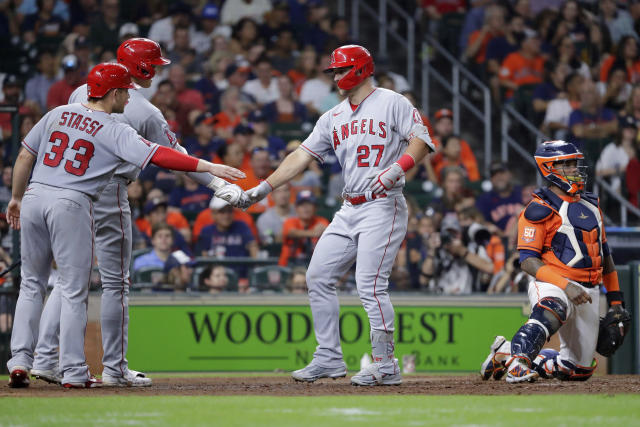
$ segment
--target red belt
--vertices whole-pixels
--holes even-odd
[[[388,196],[385,194],[372,194],[371,199],[368,200],[366,196],[365,195],[361,195],[353,197],[345,196],[345,200],[352,204],[353,205],[357,205],[370,201],[381,198],[384,198]]]

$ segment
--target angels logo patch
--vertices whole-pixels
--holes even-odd
[[[422,118],[419,111],[418,110],[414,108],[413,113],[413,121],[418,124],[423,124]]]
[[[528,243],[534,241],[535,239],[536,229],[532,227],[524,227],[522,238],[523,241]]]

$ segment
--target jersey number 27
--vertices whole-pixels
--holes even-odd
[[[384,149],[385,145],[371,145],[371,149],[366,145],[361,145],[357,147],[357,167],[370,167],[369,159],[371,150],[377,151],[377,153],[374,162],[373,167],[377,167],[379,165]]]
[[[78,139],[73,142],[71,149],[77,152],[73,160],[66,160],[64,168],[66,172],[78,176],[83,176],[89,166],[89,162],[94,154],[94,145],[90,142],[83,139]],[[48,141],[52,143],[51,150],[44,154],[43,162],[46,166],[53,167],[58,167],[63,159],[64,153],[67,149],[69,145],[69,137],[66,133],[58,131],[53,131]],[[77,162],[77,167],[73,164]]]

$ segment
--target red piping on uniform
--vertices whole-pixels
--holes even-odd
[[[91,281],[91,276],[93,267],[94,255],[94,246],[95,240],[93,231],[94,231],[93,205],[93,203],[89,201],[90,205],[91,229],[91,255],[89,273],[89,278],[87,284],[87,290],[89,290]],[[86,330],[88,321],[84,324],[83,341],[86,334]],[[90,381],[91,377],[89,367],[87,365],[87,376]],[[88,315],[88,293],[87,296],[86,305],[87,317]],[[85,357],[85,364],[86,362],[86,355]]]
[[[390,241],[393,231],[394,231],[395,221],[397,213],[397,198],[394,205],[394,217],[392,223],[392,227],[391,231],[389,235],[388,241],[386,246],[378,268],[376,276],[374,280],[374,290],[373,295],[377,302],[381,315],[385,332],[387,332],[386,324],[379,300],[376,295],[376,289],[377,279],[379,276],[380,269],[384,260]]]
[[[359,104],[358,103],[355,110],[354,108],[353,111],[354,113],[355,111],[358,107],[362,105],[367,98],[377,90],[377,87],[375,87]],[[351,105],[350,101],[349,102]]]
[[[319,155],[307,147],[301,144],[300,147],[304,149],[313,155],[319,160],[323,161],[323,158]]]
[[[120,192],[120,185],[118,182],[116,197],[118,201],[118,207],[120,211],[120,224],[122,235],[120,248],[121,256],[121,275],[122,279],[121,296],[122,315],[121,332],[121,355],[122,357],[119,365],[123,379],[125,376],[122,366],[125,357],[124,352],[124,330],[125,318],[124,295],[124,288],[125,284],[124,281],[124,260],[123,258],[125,234],[123,224],[123,214],[122,210],[119,196]]]
[[[28,150],[32,154],[36,155],[37,157],[37,152],[35,151],[23,140],[22,143]]]

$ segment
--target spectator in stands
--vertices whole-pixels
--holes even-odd
[[[419,3],[428,21],[428,25],[429,33],[435,36],[444,47],[456,56],[458,55],[458,38],[464,23],[464,14],[466,11],[466,0],[421,0]]]
[[[10,164],[3,167],[2,172],[0,190],[0,202],[5,207],[11,199],[12,187],[12,176],[13,168]]]
[[[275,42],[269,50],[268,55],[275,70],[282,74],[286,74],[290,70],[294,68],[295,64],[295,58],[298,54],[297,49],[297,44],[294,37],[294,31],[290,28],[284,28],[279,31],[275,37]]]
[[[600,150],[599,141],[608,140],[614,137],[618,129],[618,122],[614,112],[607,108],[601,107],[599,95],[593,82],[589,80],[585,80],[581,88],[580,95],[580,108],[573,111],[569,117],[569,127],[571,131],[571,142],[575,144],[579,149],[586,150],[585,156],[587,161],[594,162],[594,164]]]
[[[324,52],[330,37],[331,23],[329,9],[325,1],[314,1],[309,3],[307,9],[306,22],[292,19],[292,24],[295,26],[298,33],[298,39],[303,41],[303,46],[311,45],[316,52]]]
[[[600,0],[599,5],[600,9],[599,18],[603,24],[606,24],[613,42],[616,43],[624,36],[631,36],[638,39],[638,35],[635,30],[633,20],[630,14],[625,10],[618,7],[616,0]]]
[[[511,53],[506,57],[501,65],[499,77],[501,85],[506,91],[505,96],[507,99],[512,97],[513,93],[522,86],[527,85],[534,85],[542,82],[545,58],[540,54],[540,39],[536,31],[525,29],[525,36],[521,43],[518,51]]]
[[[522,39],[524,38],[524,18],[518,15],[512,15],[508,20],[503,30],[505,35],[492,38],[488,43],[485,57],[486,61],[486,70],[487,80],[491,89],[494,100],[500,100],[500,81],[499,76],[501,64],[508,55],[518,50]]]
[[[483,74],[486,57],[487,46],[492,39],[503,35],[503,30],[505,26],[504,10],[501,6],[495,5],[491,5],[485,9],[484,18],[484,22],[482,28],[471,33],[469,37],[469,41],[463,55],[463,59],[469,61],[471,66],[479,76]]]
[[[249,52],[254,45],[263,43],[259,36],[259,29],[255,20],[248,18],[243,18],[233,25],[232,36],[229,46],[230,51],[239,56],[245,59],[249,56]],[[232,2],[228,2],[225,4],[234,3]]]
[[[240,91],[235,87],[231,86],[223,92],[220,99],[221,111],[213,116],[213,126],[217,137],[229,140],[233,135],[233,131],[242,121],[245,110],[245,106],[240,100]]]
[[[632,88],[631,93],[628,99],[624,110],[621,115],[624,117],[630,117],[636,122],[636,126],[640,127],[640,85],[634,85]]]
[[[195,262],[191,257],[182,251],[173,251],[164,264],[164,272],[167,276],[166,284],[169,289],[175,292],[184,292],[190,287],[193,277]]]
[[[247,119],[249,126],[254,131],[249,147],[252,149],[256,147],[260,147],[267,148],[273,163],[272,166],[276,166],[284,157],[286,147],[283,139],[270,133],[267,119],[262,110],[254,110],[248,115]]]
[[[269,0],[238,0],[234,1],[225,1],[221,11],[221,19],[224,24],[229,25],[234,25],[241,22],[244,19],[250,19],[259,24],[263,23],[265,14],[271,11],[273,7]]]
[[[264,15],[264,23],[260,27],[260,33],[262,38],[270,48],[272,46],[280,31],[285,28],[292,29],[289,11],[289,5],[287,0],[273,1],[273,9]]]
[[[463,242],[472,252],[478,254],[483,251],[491,261],[493,265],[493,270],[491,274],[496,274],[504,267],[506,250],[501,237],[502,233],[495,225],[485,220],[484,216],[479,210],[474,207],[469,207],[458,212],[458,216],[459,222],[463,230]],[[483,291],[488,287],[491,278],[484,274],[478,274],[476,277],[476,289]]]
[[[56,80],[57,67],[56,63],[56,59],[52,51],[46,50],[39,52],[37,65],[38,73],[26,81],[25,90],[25,99],[36,103],[40,108],[41,113],[47,112],[47,94],[50,88]]]
[[[564,80],[570,71],[570,67],[564,63],[556,62],[545,62],[545,80],[534,88],[532,96],[533,104],[532,102],[533,111],[535,114],[535,124],[538,125],[543,121],[548,106],[550,102],[558,97],[563,91]]]
[[[197,76],[201,74],[203,70],[202,66],[204,61],[203,55],[197,53],[195,49],[191,47],[191,42],[189,28],[188,26],[175,26],[173,34],[173,48],[167,52],[167,57],[171,60],[172,64],[177,64],[181,65],[188,76]],[[174,81],[174,85],[178,86],[177,82]]]
[[[493,6],[496,2],[495,0],[471,0],[467,2],[469,10],[465,13],[463,27],[462,27],[458,41],[458,52],[463,52],[467,49],[469,38],[472,33],[481,29],[485,22],[486,9]]]
[[[165,263],[171,254],[173,245],[173,239],[174,233],[172,227],[166,223],[158,222],[152,227],[151,238],[152,250],[148,253],[140,256],[135,259],[133,266],[133,272],[137,271],[145,267],[151,267],[164,268]]]
[[[218,6],[211,1],[203,6],[200,15],[200,29],[191,37],[192,45],[200,55],[208,55],[214,51],[212,43],[213,38],[217,36],[221,36],[227,39],[231,38],[231,28],[226,25],[221,25],[219,22],[220,15]]]
[[[228,285],[229,281],[226,271],[226,269],[223,265],[216,264],[207,266],[200,276],[200,291],[206,291],[210,294],[217,295],[223,292]]]
[[[186,84],[186,75],[185,68],[180,64],[175,64],[175,63],[170,66],[168,76],[175,90],[177,102],[182,105],[188,116],[192,111],[197,110],[201,112],[205,111],[204,99],[201,93],[194,89],[188,88]],[[192,135],[192,128],[187,116],[187,120],[181,123],[181,130],[183,135]],[[178,117],[176,118],[179,120],[185,120]]]
[[[170,80],[163,80],[158,84],[156,92],[152,97],[151,101],[163,114],[171,128],[171,130],[178,134],[182,134],[182,123],[188,120],[190,107],[178,102],[174,85]]]
[[[483,215],[485,220],[495,225],[509,236],[514,236],[517,231],[517,219],[523,207],[522,198],[522,190],[520,186],[514,185],[512,173],[503,162],[493,162],[490,167],[491,190],[483,193],[479,195],[476,201],[476,207]]]
[[[463,243],[462,229],[455,215],[448,215],[443,218],[440,228],[440,233],[432,233],[427,240],[427,253],[421,267],[420,283],[422,287],[431,291],[448,295],[463,294],[468,294],[473,291],[474,269],[487,274],[492,274],[493,266],[491,261],[482,247],[478,247],[478,254],[470,249]]]
[[[201,232],[205,227],[215,223],[215,218],[213,214],[212,206],[219,205],[215,198],[212,198],[208,208],[203,210],[196,218],[193,224],[193,236],[192,241],[197,242]],[[238,208],[233,208],[233,220],[242,221],[248,226],[256,240],[258,240],[258,232],[252,216],[248,213]]]
[[[300,123],[307,120],[307,111],[305,106],[301,103],[297,101],[293,87],[293,83],[291,79],[288,75],[282,75],[277,78],[277,84],[279,95],[275,101],[264,106],[263,111],[267,120],[271,123]]]
[[[175,187],[172,191],[169,196],[168,210],[180,212],[184,214],[188,214],[194,217],[198,213],[209,206],[209,203],[212,196],[210,190],[206,187],[196,182],[187,176],[181,176],[182,184]]]
[[[160,223],[167,223],[172,227],[173,233],[173,246],[174,250],[182,250],[187,253],[191,253],[188,243],[191,233],[188,222],[184,216],[178,212],[167,212],[167,201],[156,188],[148,194],[148,200],[144,206],[144,218],[137,218],[136,225],[140,232],[148,238],[151,237],[153,226]]]
[[[577,0],[568,0],[563,5],[560,11],[560,14],[552,26],[555,31],[551,40],[551,45],[558,46],[561,39],[566,35],[570,35],[574,43],[584,43],[588,42],[589,36],[589,21],[587,16]]]
[[[638,129],[636,121],[630,116],[625,116],[620,119],[620,124],[618,133],[615,141],[610,143],[604,148],[597,161],[596,166],[595,175],[606,179],[614,190],[620,193],[622,188],[622,180],[630,160],[635,154],[636,141],[638,137]]]
[[[424,215],[419,218],[416,230],[412,232],[408,228],[406,240],[406,265],[412,288],[420,288],[421,279],[420,279],[422,263],[426,256],[429,248],[428,243],[429,239],[432,234],[437,232],[436,221],[433,216]],[[410,218],[416,218],[413,214]]]
[[[269,152],[268,150],[262,147],[254,147],[250,153],[250,167],[248,170],[242,169],[247,174],[246,178],[236,181],[235,183],[245,190],[252,188],[258,185],[260,181],[266,179],[272,171],[272,164]],[[265,211],[268,199],[264,199],[264,200],[251,206],[251,207],[246,210],[251,213],[260,213]]]
[[[463,158],[460,151],[462,150],[460,137],[456,135],[449,135],[441,141],[442,147],[441,151],[435,154],[432,158],[433,167],[436,177],[441,176],[441,173],[444,168],[452,166],[457,166],[464,170],[466,178],[471,182],[479,181],[481,177],[479,173],[477,163]]]
[[[625,67],[627,71],[627,81],[633,84],[640,82],[640,65],[638,45],[638,41],[632,36],[623,36],[617,44],[616,55],[609,55],[602,63],[600,70],[600,81],[605,82],[608,80],[609,72],[613,68],[614,64]]]
[[[580,89],[583,85],[584,79],[580,74],[574,72],[565,77],[563,86],[564,88],[562,95],[557,97],[548,103],[543,122],[542,127],[543,132],[551,135],[554,139],[563,140],[568,137],[569,127],[569,118],[572,112],[580,107]]]
[[[628,162],[625,175],[626,183],[626,187],[628,194],[629,202],[637,207],[640,207],[640,143],[636,140],[634,155]]]
[[[193,156],[204,159],[213,159],[218,150],[226,142],[222,139],[214,137],[213,121],[213,115],[210,113],[202,113],[194,120],[194,136],[185,138],[183,144],[189,153]]]
[[[291,276],[286,286],[287,292],[293,294],[302,294],[306,295],[308,291],[307,292],[306,277],[306,268],[301,266],[293,267]]]
[[[50,110],[61,105],[66,105],[72,92],[79,86],[85,83],[86,79],[82,75],[79,66],[77,58],[75,55],[67,55],[62,60],[61,68],[62,68],[64,74],[63,78],[52,84],[49,89],[47,96],[47,109]]]
[[[582,50],[581,54],[586,62],[591,68],[592,75],[598,75],[600,71],[601,65],[605,59],[610,57],[613,45],[608,29],[603,25],[599,24],[596,22],[592,22],[589,27],[589,43]]]
[[[334,17],[331,21],[331,29],[329,38],[325,47],[325,52],[331,52],[337,48],[341,46],[351,44],[356,44],[355,40],[351,38],[351,35],[349,29],[349,21],[344,17]]]
[[[219,100],[221,92],[229,86],[225,72],[228,66],[234,63],[234,57],[231,52],[224,50],[220,50],[214,52],[209,59],[203,66],[205,73],[202,78],[195,83],[194,88],[200,91],[203,95],[207,110],[213,114],[219,112]],[[244,73],[242,82],[240,88],[247,79]]]
[[[21,84],[16,75],[10,74],[5,76],[4,80],[2,82],[2,91],[4,98],[0,105],[4,105],[19,106],[19,113],[24,114],[31,111],[23,105],[21,106],[22,91]],[[0,113],[0,140],[8,140],[11,136],[13,132],[13,123],[10,113]],[[37,109],[37,105],[33,107]]]
[[[270,103],[278,99],[279,95],[278,84],[275,76],[274,78],[271,62],[268,57],[263,54],[255,63],[252,68],[256,78],[246,82],[242,88],[243,92],[251,95],[259,106]]]
[[[292,80],[296,94],[300,95],[301,89],[304,82],[316,76],[317,70],[316,63],[317,65],[317,54],[312,46],[306,46],[300,53],[300,54],[296,60],[295,66],[286,73]]]
[[[623,110],[631,94],[632,85],[626,82],[627,73],[624,67],[614,65],[609,73],[607,82],[597,82],[596,86],[601,99],[600,103],[605,107],[617,113]]]
[[[214,256],[219,258],[226,257],[239,257],[256,258],[258,254],[258,245],[252,233],[247,224],[242,221],[234,220],[233,215],[234,208],[225,201],[214,196],[210,205],[215,222],[214,224],[204,227],[201,232],[196,243],[196,253],[203,256]],[[233,269],[238,273],[238,277],[243,278],[247,278],[247,266],[234,266]]]
[[[119,29],[122,23],[120,16],[120,4],[119,0],[102,0],[101,11],[101,17],[96,21],[92,23],[89,36],[89,40],[94,50],[94,54],[99,54],[104,50],[116,51],[119,45]]]
[[[579,57],[573,40],[570,35],[566,35],[560,39],[556,49],[556,59],[557,63],[566,65],[570,68],[571,72],[576,72],[582,75],[584,78],[591,79],[591,71],[588,65]]]
[[[305,105],[311,114],[320,115],[339,103],[340,100],[333,87],[333,82],[329,74],[323,72],[328,67],[330,62],[330,57],[327,55],[321,55],[318,60],[316,77],[306,80],[302,85],[300,93],[299,101]]]
[[[273,200],[274,206],[266,209],[264,213],[260,214],[256,222],[257,229],[259,234],[260,242],[267,245],[275,243],[282,243],[282,230],[285,219],[294,216],[296,212],[290,201],[291,195],[291,188],[288,183],[275,189],[270,196]]]
[[[192,12],[190,7],[182,1],[178,0],[173,2],[169,5],[168,16],[158,20],[155,20],[149,29],[148,37],[162,44],[170,50],[173,46],[173,40],[174,28],[178,26],[186,26],[190,28],[190,34],[195,33],[195,27],[190,21]]]
[[[131,209],[132,217],[134,221],[143,215],[144,209],[144,205],[146,197],[141,181],[138,179],[129,184],[127,188],[129,205]]]
[[[63,38],[67,29],[65,21],[60,15],[54,13],[55,0],[41,0],[38,8],[31,13],[25,16],[20,25],[20,33],[23,39],[30,43],[36,42],[41,46],[48,48],[56,48]]]
[[[465,187],[464,183],[466,174],[459,166],[450,166],[443,169],[441,173],[441,186],[443,191],[441,196],[432,201],[431,206],[438,212],[442,214],[455,213],[457,210],[474,205],[475,200],[471,191]]]
[[[281,256],[278,264],[282,266],[292,265],[302,263],[308,263],[317,242],[329,223],[325,218],[316,215],[317,201],[312,192],[306,190],[301,192],[297,195],[295,204],[296,216],[286,219],[283,224],[282,234],[283,238],[283,243]]]

